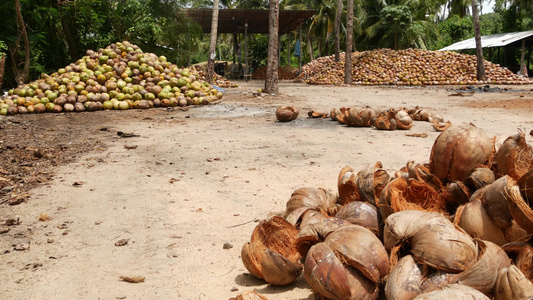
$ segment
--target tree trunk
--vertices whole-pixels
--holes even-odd
[[[274,93],[278,94],[278,57],[277,55],[279,31],[279,0],[269,0],[269,35],[268,48],[267,69],[265,83],[265,87],[264,92],[269,94]]]
[[[5,70],[5,65],[6,55],[2,55],[0,58],[0,91],[1,91],[3,86],[3,82]]]
[[[71,19],[70,17],[64,18],[66,17],[61,14],[62,12],[61,7],[62,6],[58,5],[58,9],[60,14],[59,16],[61,25],[64,33],[66,42],[67,42],[69,54],[71,58],[72,61],[76,61],[80,58],[79,51],[76,41],[72,32],[70,28],[69,20]]]
[[[484,67],[483,52],[481,42],[481,33],[479,21],[479,15],[477,5],[477,0],[471,0],[472,4],[472,9],[473,21],[475,36],[476,49],[477,63],[477,80],[486,81],[485,69]]]
[[[216,48],[217,36],[218,20],[219,4],[219,0],[214,0],[213,5],[212,20],[210,40],[209,56],[208,60],[207,71],[207,82],[212,83],[214,75],[214,61],[216,57]]]
[[[340,36],[341,18],[343,7],[343,5],[342,0],[337,0],[336,16],[335,21],[335,60],[336,62],[340,62]]]
[[[308,32],[306,37],[307,39],[307,45],[309,56],[310,61],[313,61],[314,59],[314,52],[312,42],[309,34]]]
[[[15,63],[14,65],[15,75],[15,79],[18,85],[22,85],[28,80],[29,76],[29,69],[31,60],[30,57],[30,45],[29,40],[26,29],[26,25],[23,20],[21,12],[20,4],[20,0],[15,0],[15,4],[17,23],[20,31],[19,35],[19,39],[15,48],[18,49],[18,43],[20,40],[20,36],[21,34],[24,41],[25,54],[25,58],[24,65],[22,74]],[[15,56],[17,51],[13,51],[11,54],[15,62],[14,54]]]
[[[344,84],[352,84],[352,63],[351,56],[352,50],[353,28],[353,0],[347,0],[347,14],[346,37],[346,44],[345,67],[345,73]]]

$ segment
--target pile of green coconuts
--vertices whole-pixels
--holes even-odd
[[[112,44],[97,51],[87,50],[86,55],[75,62],[49,75],[43,73],[40,79],[8,91],[7,95],[0,98],[0,115],[10,115],[30,113],[59,112],[76,112],[106,110],[147,109],[154,107],[181,107],[189,105],[206,105],[222,98],[222,93],[207,82],[202,80],[195,69],[181,68],[167,61],[166,57],[157,55],[153,53],[145,53],[137,46],[127,41]]]

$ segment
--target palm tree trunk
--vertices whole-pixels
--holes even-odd
[[[6,55],[5,54],[0,57],[0,91],[1,91],[3,86],[3,82],[4,76]]]
[[[351,56],[352,50],[353,28],[353,0],[347,0],[347,14],[346,37],[346,44],[345,67],[345,73],[344,84],[352,84],[352,63]]]
[[[486,81],[485,69],[484,68],[483,52],[481,42],[481,34],[479,20],[479,14],[477,6],[477,0],[472,0],[472,9],[473,21],[475,36],[476,49],[477,63],[477,80]]]
[[[18,85],[22,85],[28,80],[29,76],[29,69],[31,60],[30,57],[30,47],[29,40],[26,29],[26,25],[23,20],[21,12],[20,0],[15,0],[15,4],[17,23],[23,39],[24,41],[25,55],[25,59],[22,74],[15,63],[14,65],[15,75],[15,79]],[[14,54],[15,56],[17,51],[12,51],[11,54],[14,61]],[[18,40],[17,42],[16,48],[18,48]],[[19,39],[20,41],[20,34]]]
[[[265,83],[265,87],[264,92],[269,94],[273,93],[277,94],[279,90],[278,85],[278,58],[277,54],[279,39],[279,0],[269,0],[269,37],[268,46],[267,69]]]
[[[210,43],[208,63],[207,70],[207,80],[210,84],[213,82],[214,70],[214,60],[216,57],[216,46],[217,36],[218,20],[219,0],[214,0],[213,5],[212,21],[211,30]]]
[[[341,18],[343,7],[343,5],[342,0],[337,0],[337,4],[335,22],[335,60],[336,62],[340,62],[340,32]]]

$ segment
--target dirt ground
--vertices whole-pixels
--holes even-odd
[[[357,170],[380,160],[390,175],[409,161],[428,162],[432,145],[438,134],[427,122],[416,122],[410,131],[381,131],[371,128],[349,128],[328,119],[311,119],[306,116],[309,110],[324,111],[343,106],[411,107],[420,106],[437,113],[454,124],[471,123],[486,130],[490,136],[507,137],[522,129],[531,142],[533,125],[533,86],[507,86],[496,92],[467,94],[456,87],[341,87],[309,86],[301,83],[281,82],[279,95],[260,98],[251,95],[262,86],[263,81],[239,82],[240,87],[227,90],[221,104],[185,109],[161,109],[59,114],[23,115],[0,118],[0,299],[228,299],[246,290],[255,290],[271,299],[315,299],[303,277],[286,287],[271,286],[249,275],[240,258],[241,247],[249,238],[258,221],[284,211],[286,202],[294,190],[301,187],[323,187],[335,193],[339,170],[347,165]],[[299,119],[289,123],[277,123],[274,112],[278,105],[293,105],[300,110]],[[124,282],[119,276],[142,276],[146,279],[140,283]],[[427,137],[410,137],[408,133],[426,133]]]

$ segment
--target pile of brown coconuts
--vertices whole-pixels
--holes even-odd
[[[497,64],[485,60],[484,63],[487,81],[478,81],[476,77],[476,56],[447,51],[433,51],[418,49],[395,50],[387,49],[378,49],[361,52],[352,52],[352,80],[354,85],[412,85],[416,86],[425,85],[458,85],[485,84],[527,84],[532,82],[526,77],[521,77],[504,68]],[[302,73],[296,78],[310,84],[340,85],[344,83],[344,53],[342,53],[340,62],[335,62],[334,56],[321,57],[310,62],[302,67]]]
[[[482,129],[472,124],[453,125],[442,131],[433,144],[428,163],[409,162],[393,174],[389,174],[378,161],[358,171],[347,166],[342,169],[338,177],[336,194],[322,188],[305,187],[295,190],[288,201],[284,215],[262,220],[253,231],[250,241],[245,243],[241,252],[243,264],[251,274],[273,285],[287,285],[303,275],[318,299],[460,299],[531,299],[533,292],[533,249],[530,242],[533,231],[533,210],[529,205],[533,200],[533,150],[521,131],[499,143]]]

